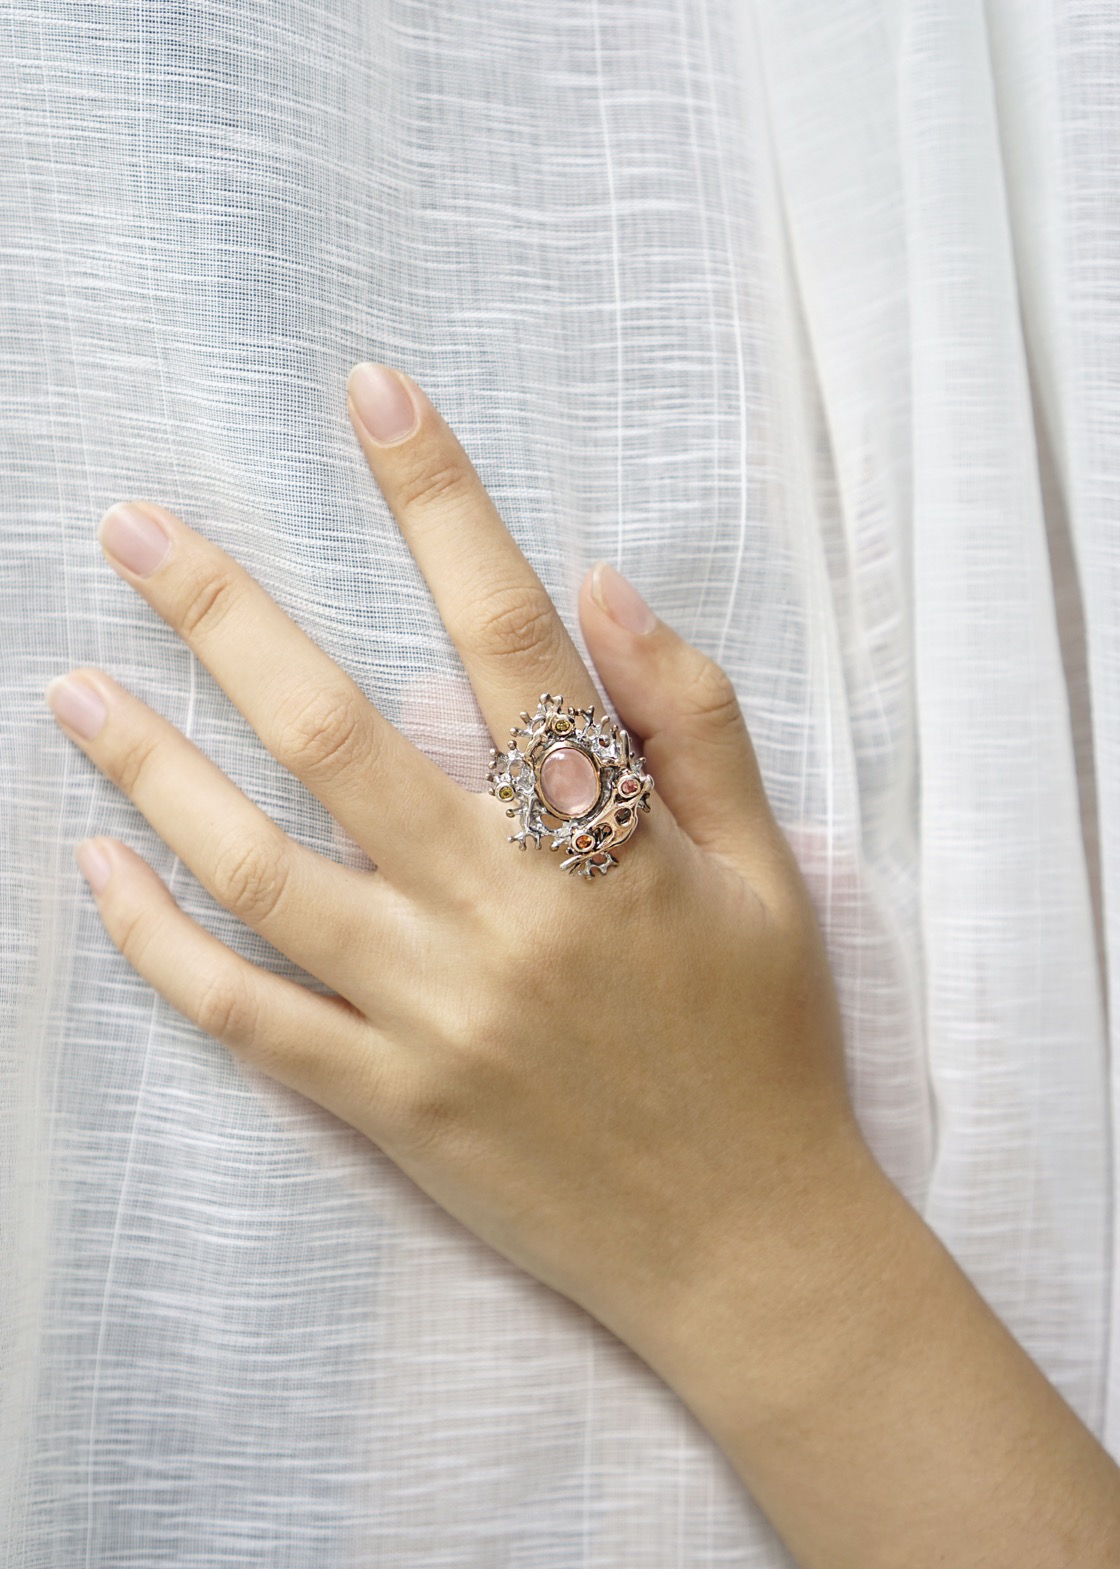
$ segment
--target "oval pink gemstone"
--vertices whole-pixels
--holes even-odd
[[[594,805],[599,793],[599,782],[595,767],[579,749],[568,746],[561,746],[552,750],[542,763],[538,777],[541,792],[548,804],[561,813],[570,816],[584,815]]]

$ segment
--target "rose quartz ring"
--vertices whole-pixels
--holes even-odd
[[[521,712],[521,726],[511,727],[509,751],[501,752],[492,747],[488,776],[490,793],[506,804],[506,816],[520,818],[520,831],[507,837],[524,849],[531,838],[538,850],[547,837],[549,850],[567,852],[561,865],[570,872],[592,878],[618,864],[613,851],[634,833],[640,811],[650,811],[649,796],[655,781],[645,770],[643,759],[632,751],[628,732],[605,717],[595,721],[594,706],[584,709],[563,706],[563,697],[542,693],[536,713]]]

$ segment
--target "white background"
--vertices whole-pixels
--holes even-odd
[[[1093,1429],[1120,1449],[1120,1372],[1112,1297],[1114,1083],[1108,1065],[1107,980],[1116,988],[1120,889],[1120,15],[1106,3],[822,0],[9,0],[0,12],[0,874],[4,1037],[0,1059],[0,1559],[18,1569],[376,1566],[380,1569],[702,1569],[788,1562],[713,1443],[641,1362],[596,1324],[463,1231],[345,1124],[245,1069],[156,998],[109,945],[70,853],[86,833],[115,833],[149,857],[186,909],[263,965],[287,963],[213,904],[132,808],[55,728],[41,700],[48,679],[81,662],[102,666],[178,724],[294,835],[336,858],[361,859],[315,801],[271,760],[184,646],[102,561],[93,526],[111,501],[149,495],[237,556],[402,729],[472,788],[483,788],[489,738],[429,593],[359,454],[344,413],[344,376],[359,358],[410,371],[447,416],[576,637],[575,585],[597,555],[618,564],[662,615],[734,676],[774,805],[810,880],[838,976],[859,1116],[883,1164]]]

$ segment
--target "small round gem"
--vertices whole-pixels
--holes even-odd
[[[513,798],[515,793],[512,786],[505,784],[500,787],[498,793],[500,798],[504,800],[509,800]]]
[[[629,823],[633,814],[631,808],[626,807],[619,809],[616,813],[616,821],[620,826],[624,826]]]
[[[594,846],[594,837],[590,834],[584,833],[577,836],[573,842],[576,849],[582,851],[590,849]]]
[[[554,732],[558,734],[566,734],[572,730],[572,721],[565,716],[558,716],[554,719],[552,727]]]
[[[621,794],[625,796],[632,796],[637,793],[640,788],[640,782],[638,778],[634,776],[625,776],[620,782],[618,787]]]
[[[594,805],[599,793],[599,781],[595,767],[582,751],[573,746],[563,745],[551,750],[541,764],[538,774],[539,788],[548,806],[562,815],[573,817],[582,815]]]

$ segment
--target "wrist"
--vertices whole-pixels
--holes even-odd
[[[933,1234],[882,1171],[857,1130],[845,1130],[783,1181],[780,1201],[724,1225],[705,1239],[704,1254],[691,1273],[627,1339],[725,1446],[767,1442],[773,1430],[806,1419],[819,1404],[838,1398],[865,1350],[869,1359],[881,1359],[891,1336],[903,1339],[908,1329],[907,1301],[940,1266],[955,1268]]]
[[[635,1346],[712,1435],[805,1569],[856,1563],[864,1569],[961,1561],[1017,1569],[1071,1562],[1095,1569],[1120,1561],[1120,1471],[972,1286],[937,1237],[891,1183],[860,1140],[841,1141],[814,1174],[799,1170],[796,1200],[765,1224],[726,1229],[693,1280]]]

